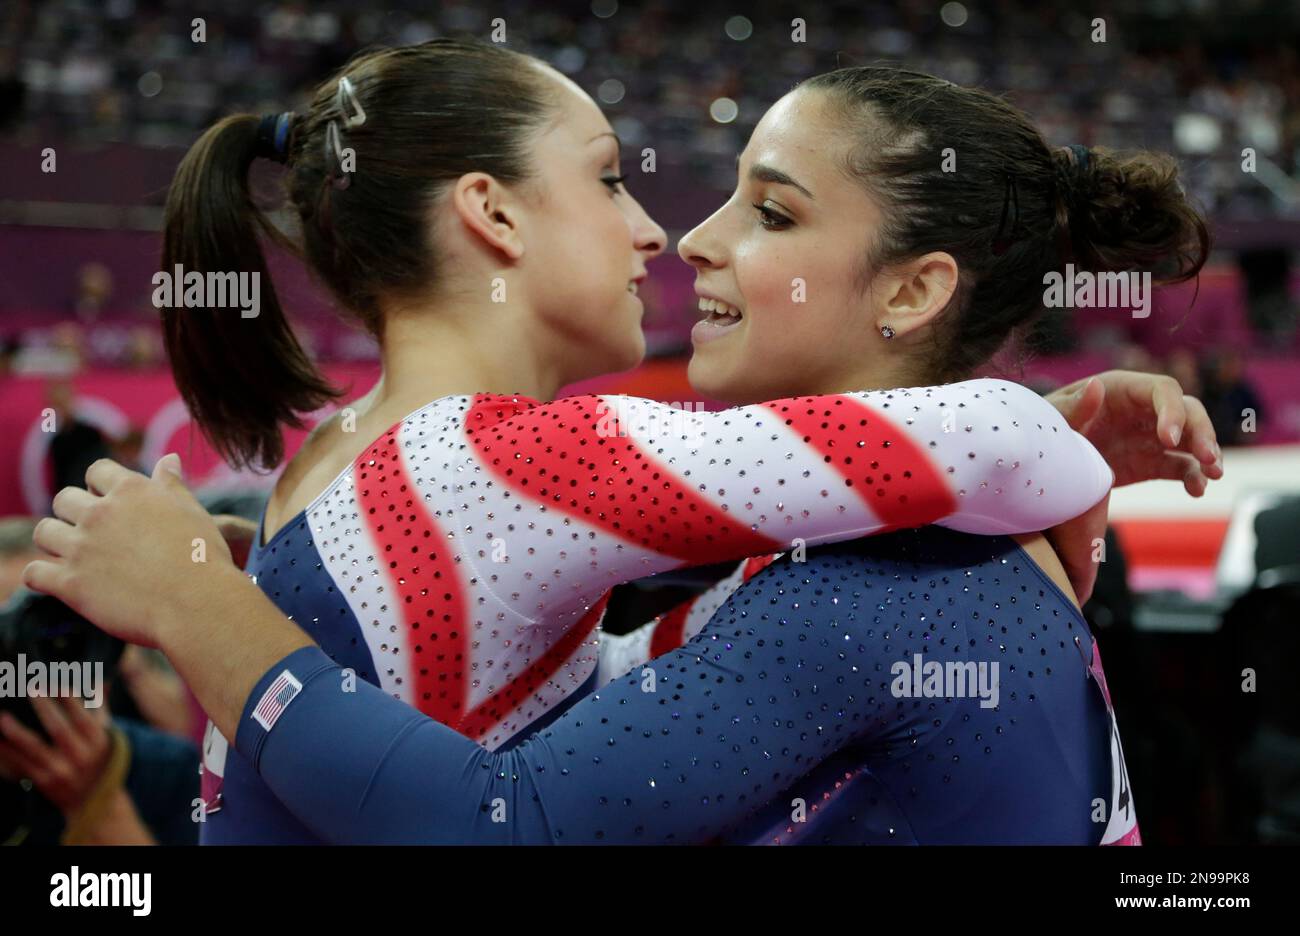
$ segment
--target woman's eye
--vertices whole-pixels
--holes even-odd
[[[760,214],[760,224],[765,228],[772,230],[780,230],[786,228],[792,223],[790,219],[768,208],[764,205],[760,203],[754,203],[753,206]]]
[[[621,176],[605,177],[601,180],[605,185],[609,187],[612,192],[617,192],[621,186],[625,183],[628,177],[627,175],[619,175]]]

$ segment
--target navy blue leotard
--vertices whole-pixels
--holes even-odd
[[[930,528],[810,550],[804,563],[784,556],[742,585],[690,642],[584,697],[548,726],[517,744],[490,751],[364,681],[352,681],[318,647],[299,649],[271,668],[250,694],[235,747],[312,835],[335,843],[684,843],[713,841],[878,843],[1134,841],[1138,833],[1095,644],[1080,613],[1013,540]]]

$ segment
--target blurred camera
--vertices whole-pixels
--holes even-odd
[[[28,679],[34,664],[46,673],[94,671],[98,685],[93,689],[103,699],[125,646],[124,642],[103,632],[58,599],[21,587],[0,609],[0,669],[9,671],[0,673],[0,711],[8,711],[31,730],[45,734],[27,696]],[[46,840],[45,831],[54,827],[56,812],[28,783],[0,782],[0,844],[19,844]],[[82,680],[81,688],[84,693],[88,688]]]
[[[30,668],[36,663],[47,672],[70,672],[75,668],[83,671],[88,665],[101,681],[99,691],[104,692],[114,676],[118,662],[125,647],[124,642],[100,630],[58,599],[21,587],[0,609],[0,668],[11,670],[12,682],[0,673],[0,685],[9,691],[0,692],[0,711],[9,711],[21,722],[36,731],[43,731],[25,691]]]

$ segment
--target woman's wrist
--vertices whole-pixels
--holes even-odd
[[[309,636],[291,620],[241,571],[226,563],[194,577],[189,587],[162,604],[154,629],[158,644],[220,732],[232,742],[249,693],[269,668],[299,648],[315,645]]]
[[[220,560],[195,564],[192,574],[186,574],[183,580],[153,601],[150,629],[154,645],[171,659],[171,646],[178,640],[192,635],[193,630],[214,619],[225,622],[233,621],[232,609],[262,594],[252,579],[232,563]]]

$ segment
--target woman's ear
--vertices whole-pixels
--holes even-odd
[[[877,328],[888,325],[897,336],[916,330],[931,320],[946,307],[957,289],[959,274],[957,262],[949,253],[936,252],[924,255],[897,268],[887,279],[890,291],[878,313]]]
[[[506,188],[490,175],[478,171],[462,175],[456,182],[451,194],[452,207],[468,231],[477,236],[484,245],[512,260],[519,260],[525,252],[520,230],[519,203]]]

